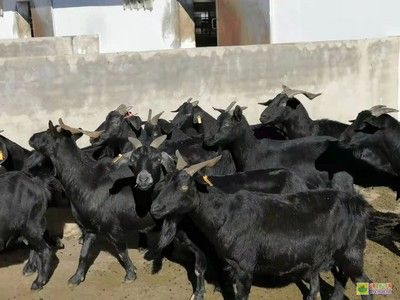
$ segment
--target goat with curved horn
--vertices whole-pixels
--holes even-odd
[[[289,98],[293,98],[295,96],[299,94],[302,94],[311,100],[321,95],[321,93],[315,93],[317,94],[312,93],[302,90],[298,90],[292,89],[285,85],[282,85],[283,91],[282,93],[286,94]]]
[[[122,104],[118,106],[115,110],[117,112],[122,115],[124,115],[129,112],[130,109],[132,109],[132,106],[127,106],[124,104]]]
[[[150,123],[155,126],[156,125],[157,125],[159,119],[164,112],[163,110],[162,112],[161,112],[153,117],[152,119],[151,117]]]
[[[160,136],[155,139],[151,142],[150,147],[154,147],[152,148],[158,149],[165,140],[166,140],[167,136],[168,135],[164,135]]]
[[[386,105],[383,105],[379,104],[381,105],[376,105],[370,108],[369,110],[372,111],[377,109],[380,108],[386,107]]]
[[[209,160],[205,161],[191,166],[184,169],[190,176],[192,176],[197,172],[202,169],[206,167],[213,167],[222,157],[221,155]]]
[[[105,130],[97,131],[93,131],[81,130],[80,132],[88,136],[89,136],[90,139],[95,139],[99,138],[104,131]]]
[[[381,108],[377,108],[371,111],[371,113],[373,116],[378,117],[384,114],[392,113],[394,112],[398,112],[398,110],[393,108],[385,107],[379,107]]]
[[[232,101],[225,110],[225,112],[229,112],[231,109],[232,111],[232,109],[237,102],[236,101]]]
[[[141,142],[136,138],[130,137],[128,137],[129,142],[133,145],[133,149],[135,150],[143,146]]]
[[[62,118],[59,118],[58,122],[59,122],[60,127],[65,130],[69,131],[73,134],[82,133],[82,129],[78,128],[75,128],[67,125],[63,122]]]
[[[176,168],[178,171],[183,170],[187,165],[188,167],[188,164],[184,159],[179,151],[180,150],[176,150],[175,154],[177,158],[177,161]]]

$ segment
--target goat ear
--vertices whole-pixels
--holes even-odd
[[[48,125],[51,132],[56,132],[56,130],[55,126],[54,126],[52,121],[50,120],[49,119]]]
[[[235,120],[236,119],[237,121],[241,121],[242,117],[243,117],[242,108],[240,106],[236,106],[233,112],[233,116]]]
[[[267,101],[265,102],[264,102],[257,103],[264,106],[266,106],[270,105],[273,101],[273,99]]]
[[[131,116],[133,117],[128,118],[128,122],[138,131],[141,128],[142,122],[141,118],[136,116]]]
[[[160,250],[164,248],[170,244],[176,235],[177,227],[178,220],[173,219],[165,218],[163,222],[163,223],[160,235],[158,246]]]
[[[161,154],[161,158],[162,156],[161,162],[167,173],[170,173],[174,171],[175,169],[175,162],[173,158],[168,154],[166,152],[162,152]]]

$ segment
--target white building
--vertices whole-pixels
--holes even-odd
[[[397,15],[400,10],[400,0],[19,0],[1,0],[3,11],[0,17],[0,39],[34,36],[61,36],[95,34],[100,35],[100,52],[137,51],[182,48],[201,46],[260,44],[261,43],[280,43],[370,38],[400,35],[400,19]]]

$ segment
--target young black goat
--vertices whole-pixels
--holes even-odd
[[[45,215],[47,208],[47,204],[50,199],[51,194],[46,185],[39,179],[25,173],[18,171],[11,171],[1,175],[0,176],[0,250],[4,249],[10,240],[22,237],[28,242],[31,249],[30,257],[28,262],[24,268],[24,274],[28,273],[28,269],[38,270],[38,276],[32,284],[31,289],[35,290],[40,289],[48,282],[51,270],[52,252],[50,248],[44,239],[44,234],[46,227],[46,220]]]
[[[34,134],[28,143],[38,151],[50,158],[65,189],[67,197],[70,198],[72,213],[82,231],[84,240],[80,255],[79,265],[75,274],[70,278],[69,283],[75,285],[84,281],[88,267],[88,260],[92,251],[93,244],[96,238],[100,234],[108,238],[117,251],[120,261],[126,272],[125,281],[131,281],[136,279],[135,268],[128,254],[125,235],[127,231],[137,229],[140,224],[140,219],[137,214],[131,186],[122,187],[117,194],[110,194],[109,191],[115,181],[121,178],[132,176],[131,171],[124,168],[114,169],[110,162],[105,161],[98,163],[88,156],[78,148],[70,132],[59,127],[55,127],[49,121],[49,130]]]
[[[363,271],[363,254],[366,242],[367,205],[363,198],[352,193],[346,193],[333,190],[325,190],[309,191],[286,195],[273,195],[242,190],[232,195],[210,186],[206,191],[201,191],[193,176],[199,170],[210,164],[215,164],[217,159],[194,165],[170,175],[157,198],[153,202],[150,213],[158,219],[172,215],[188,215],[214,246],[219,257],[226,262],[236,283],[237,292],[236,299],[248,299],[254,275],[266,275],[291,276],[309,281],[311,285],[309,299],[313,299],[319,291],[319,272],[335,267],[339,268],[341,275],[336,282],[333,298],[341,300],[347,279],[351,278],[354,282],[369,282],[368,278]],[[372,296],[363,296],[363,299],[372,299]]]

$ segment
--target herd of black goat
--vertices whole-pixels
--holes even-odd
[[[0,250],[19,238],[30,246],[30,257],[23,270],[24,274],[38,273],[31,289],[40,289],[49,281],[54,253],[53,241],[46,229],[46,210],[51,205],[56,206],[68,199],[72,214],[82,232],[82,245],[77,271],[69,280],[70,284],[77,285],[84,281],[96,238],[105,238],[114,246],[119,261],[126,272],[125,281],[136,279],[135,267],[128,254],[127,245],[131,231],[140,231],[140,241],[153,261],[155,271],[159,271],[162,258],[184,250],[192,254],[192,267],[194,282],[193,299],[203,299],[207,273],[226,298],[248,299],[254,278],[283,277],[296,282],[302,280],[310,284],[308,299],[314,299],[320,291],[319,273],[330,270],[336,280],[330,299],[343,299],[345,286],[349,278],[354,282],[370,282],[362,267],[370,206],[353,188],[353,183],[363,186],[388,186],[399,195],[400,179],[400,123],[387,113],[398,111],[379,104],[362,112],[348,125],[330,120],[311,120],[302,104],[295,96],[301,94],[312,100],[319,95],[283,87],[283,91],[273,99],[261,104],[267,106],[260,118],[261,124],[250,126],[243,114],[245,108],[232,104],[225,109],[217,109],[221,114],[215,119],[190,98],[176,110],[176,116],[170,122],[160,118],[161,114],[152,117],[150,112],[145,123],[124,104],[108,114],[105,121],[94,131],[71,127],[59,119],[58,126],[49,121],[47,130],[33,135],[28,142],[34,151],[27,150],[0,135]],[[90,137],[91,146],[79,148],[75,142],[84,134]],[[154,224],[143,231],[142,220],[150,216]],[[159,238],[151,246],[147,238],[150,234]]]

